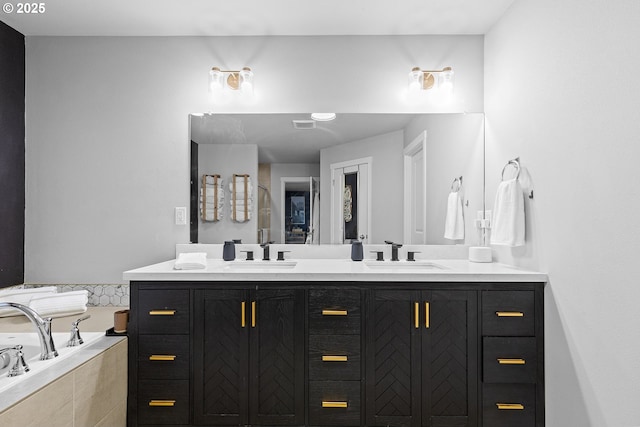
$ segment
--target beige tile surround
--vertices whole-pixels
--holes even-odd
[[[122,340],[105,351],[16,404],[0,414],[0,426],[67,427],[126,427],[127,371],[127,340]]]

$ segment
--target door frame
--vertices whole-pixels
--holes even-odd
[[[343,244],[342,238],[336,242],[336,233],[339,226],[338,221],[337,209],[342,210],[344,192],[340,192],[336,193],[336,180],[339,169],[343,169],[347,167],[357,167],[363,164],[367,164],[367,205],[366,209],[367,215],[367,232],[366,230],[367,241],[370,241],[372,237],[372,226],[371,222],[372,214],[371,210],[372,196],[372,157],[367,157],[363,158],[355,159],[330,164],[331,194],[331,241],[332,244],[338,243]],[[337,198],[339,198],[339,203],[335,203]]]
[[[314,179],[317,179],[317,177],[310,176],[306,177],[281,177],[280,180],[281,185],[280,204],[280,239],[281,237],[280,243],[285,244],[285,203],[286,195],[285,197],[286,185],[288,183],[308,183],[310,188],[310,197],[313,198],[313,194],[312,185]],[[313,201],[310,202],[313,204]]]
[[[404,210],[403,221],[404,237],[403,241],[408,244],[427,244],[427,234],[426,230],[427,224],[426,214],[427,210],[427,196],[426,192],[427,184],[427,160],[426,156],[427,132],[425,129],[408,145],[403,149],[404,167]],[[422,185],[424,189],[423,200],[423,214],[422,222],[424,233],[423,242],[415,242],[411,241],[412,210],[411,199],[414,184],[412,178],[413,172],[412,161],[412,157],[421,151],[423,152],[423,165],[424,173]]]

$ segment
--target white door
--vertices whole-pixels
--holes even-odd
[[[331,243],[346,243],[357,239],[366,244],[371,237],[371,184],[371,158],[364,158],[330,165],[332,189],[331,206]]]
[[[423,131],[415,140],[404,149],[404,244],[426,244],[427,240],[426,229],[426,139],[426,131]]]

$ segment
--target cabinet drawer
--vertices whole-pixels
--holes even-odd
[[[537,374],[537,361],[536,338],[522,337],[511,337],[507,338],[497,337],[485,337],[483,340],[483,381],[493,383],[535,383]]]
[[[535,404],[535,398],[536,386],[527,384],[519,385],[485,384],[483,387],[483,425],[489,427],[534,427],[536,411]]]
[[[484,336],[531,336],[535,335],[534,309],[534,291],[482,291],[482,331]]]
[[[138,405],[138,418],[139,424],[165,425],[178,424],[189,424],[189,410],[190,406],[189,397],[189,384],[188,380],[159,381],[147,380],[139,382]]]
[[[139,310],[137,314],[139,323],[139,333],[144,334],[189,334],[189,290],[139,290]]]
[[[360,334],[361,306],[361,295],[359,290],[322,289],[320,290],[310,290],[308,307],[309,317],[309,334]]]
[[[360,426],[360,401],[361,393],[359,381],[310,381],[309,386],[309,421],[311,425],[336,426]]]
[[[309,380],[359,380],[361,376],[361,372],[360,335],[311,335],[309,338]]]
[[[188,379],[189,375],[189,335],[139,335],[138,363],[138,374],[141,379]]]

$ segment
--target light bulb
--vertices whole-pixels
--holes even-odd
[[[422,89],[423,85],[423,74],[419,67],[414,67],[409,74],[408,79],[409,93],[417,93]]]
[[[240,84],[240,88],[242,93],[246,95],[253,95],[253,73],[249,67],[245,67],[239,72]]]
[[[441,75],[439,88],[443,95],[448,96],[452,96],[454,87],[454,73],[451,67],[445,67],[442,72]]]
[[[224,75],[218,67],[213,67],[209,73],[209,93],[218,93],[223,89],[224,85]]]

